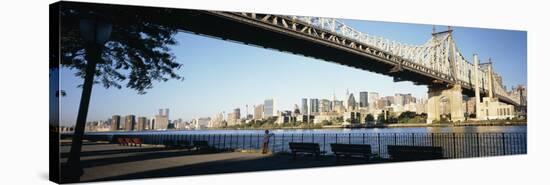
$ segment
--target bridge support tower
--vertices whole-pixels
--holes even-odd
[[[434,121],[440,121],[442,114],[450,114],[450,121],[454,122],[459,121],[463,122],[465,120],[463,107],[462,106],[463,100],[462,89],[460,85],[451,85],[449,86],[432,86],[428,87],[428,93],[427,112],[428,116],[427,119],[427,123],[430,124]]]

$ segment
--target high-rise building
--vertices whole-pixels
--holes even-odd
[[[325,99],[321,99],[319,103],[319,112],[328,112],[332,110],[331,106],[331,102],[329,100]]]
[[[254,119],[259,120],[263,119],[263,112],[264,112],[263,108],[263,104],[259,104],[259,105],[254,106]]]
[[[113,115],[111,121],[111,130],[114,131],[119,130],[120,128],[120,122],[121,116],[119,115]]]
[[[233,112],[235,117],[233,118],[236,119],[240,119],[241,118],[240,109],[241,108],[235,108]]]
[[[195,128],[193,129],[202,129],[207,128],[209,123],[210,123],[211,119],[210,117],[200,117],[202,118],[194,119],[193,119],[191,124],[193,125],[191,126]]]
[[[319,112],[319,99],[310,99],[310,114],[314,114]]]
[[[125,120],[124,129],[128,131],[133,130],[135,130],[135,115],[127,115],[125,118]]]
[[[376,102],[377,102],[379,98],[379,94],[376,92],[368,92],[368,102],[371,102],[368,104],[369,110],[374,110],[377,106],[376,107]]]
[[[309,111],[308,110],[307,98],[302,98],[301,111],[302,115],[308,115]]]
[[[220,112],[220,113],[214,115],[213,117],[208,124],[208,127],[211,128],[219,128],[225,126],[224,124],[223,126],[223,122],[224,116],[223,118],[223,113]]]
[[[155,126],[153,126],[155,130],[163,130],[168,129],[168,118],[166,116],[162,115],[156,115],[153,124]]]
[[[270,117],[275,116],[275,104],[274,99],[266,99],[264,102],[264,112],[263,117],[266,118]]]
[[[404,96],[405,98],[404,94],[402,94],[396,93],[394,96],[394,105],[403,106],[404,104]]]
[[[356,106],[356,103],[353,93],[351,93],[348,98],[347,101],[347,109],[350,110],[355,110]]]
[[[397,105],[404,106],[411,103],[416,103],[416,101],[414,97],[410,93],[406,94],[396,93],[394,97],[394,99],[393,104]]]
[[[159,109],[159,114],[154,116],[154,119],[152,119],[151,124],[151,129],[157,130],[161,130],[168,129],[169,121],[169,109],[167,108],[163,109]]]
[[[139,117],[138,120],[137,130],[139,131],[146,130],[147,128],[147,118],[145,117]]]
[[[364,91],[362,92],[360,92],[359,103],[360,101],[359,107],[364,108],[368,107],[368,92]]]

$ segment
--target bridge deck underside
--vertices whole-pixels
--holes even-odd
[[[281,30],[269,30],[264,27],[260,27],[235,20],[231,20],[205,12],[199,11],[191,11],[184,19],[181,29],[187,32],[219,38],[219,39],[236,41],[241,43],[292,53],[336,63],[347,66],[391,76],[396,79],[415,82],[420,85],[428,85],[433,84],[434,78],[419,74],[415,72],[406,70],[394,73],[388,73],[395,65],[376,60],[365,56],[352,53],[333,44],[318,40],[317,41],[309,39],[296,37],[285,32],[278,32]]]
[[[448,85],[450,82],[417,71],[405,69],[394,73],[390,73],[391,69],[397,64],[387,61],[381,60],[373,56],[350,49],[340,45],[310,36],[305,34],[271,25],[265,22],[251,20],[241,17],[236,16],[230,17],[230,13],[183,9],[170,9],[170,11],[159,12],[155,17],[161,24],[169,20],[171,25],[175,21],[181,31],[218,38],[224,40],[230,40],[242,43],[291,53],[319,59],[336,63],[393,77],[395,81],[411,81],[418,85],[434,85],[434,79],[441,82],[435,85]],[[462,86],[464,95],[472,96],[474,95],[472,85]],[[149,7],[124,7],[127,8],[134,8],[146,11],[150,9]],[[103,6],[98,6],[99,12],[107,8]],[[365,80],[365,84],[372,83]],[[487,91],[481,91],[483,95]],[[215,49],[211,54],[215,54]]]
[[[298,36],[283,30],[272,28],[268,25],[259,26],[247,23],[243,21],[234,20],[204,11],[187,10],[181,12],[183,19],[181,26],[182,31],[218,38],[218,39],[235,41],[241,43],[305,56],[336,63],[347,66],[378,73],[393,77],[397,81],[411,81],[418,85],[434,85],[434,80],[441,80],[413,71],[405,70],[391,74],[390,71],[395,65],[351,52],[332,43],[327,43],[321,40],[309,39],[307,35]],[[463,86],[463,93],[468,96],[473,97],[474,93],[472,86]],[[481,90],[481,94],[485,95],[489,92]],[[447,85],[446,81],[439,85]]]

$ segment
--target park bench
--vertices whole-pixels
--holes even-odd
[[[127,146],[133,146],[133,144],[134,144],[132,139],[130,138],[123,138],[125,143],[126,143]]]
[[[301,143],[289,142],[289,147],[293,156],[293,159],[295,159],[296,155],[300,153],[303,154],[311,154],[315,156],[317,158],[319,157],[321,153],[325,153],[324,151],[320,151],[320,147],[318,143]]]
[[[138,144],[140,148],[141,147],[143,143],[142,139],[140,138],[133,138],[131,139],[134,145],[134,146],[138,146]]]
[[[340,144],[332,143],[331,145],[331,149],[337,159],[338,162],[340,157],[340,156],[349,157],[354,156],[358,156],[366,158],[368,160],[373,156],[375,155],[373,154],[372,153],[371,147],[370,145],[358,144]]]
[[[207,141],[201,140],[196,140],[198,141],[193,141],[193,147],[197,150],[211,149],[210,148],[210,147]]]
[[[443,151],[442,147],[422,146],[415,146],[393,145],[388,145],[387,148],[388,149],[388,153],[390,156],[390,160],[395,161],[411,161],[422,160],[439,159],[443,159]]]
[[[119,145],[124,146],[128,145],[129,144],[125,142],[127,141],[123,138],[119,137],[117,139]]]

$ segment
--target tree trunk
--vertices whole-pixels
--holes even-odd
[[[74,132],[72,139],[72,141],[69,158],[67,163],[67,167],[65,172],[62,176],[68,177],[64,179],[71,182],[78,182],[83,172],[82,168],[80,164],[80,156],[82,145],[82,141],[85,129],[85,125],[89,106],[96,67],[97,62],[101,59],[100,56],[100,48],[97,46],[88,46],[87,49],[88,55],[85,57],[88,63],[86,69],[85,77],[83,87],[81,99]]]

